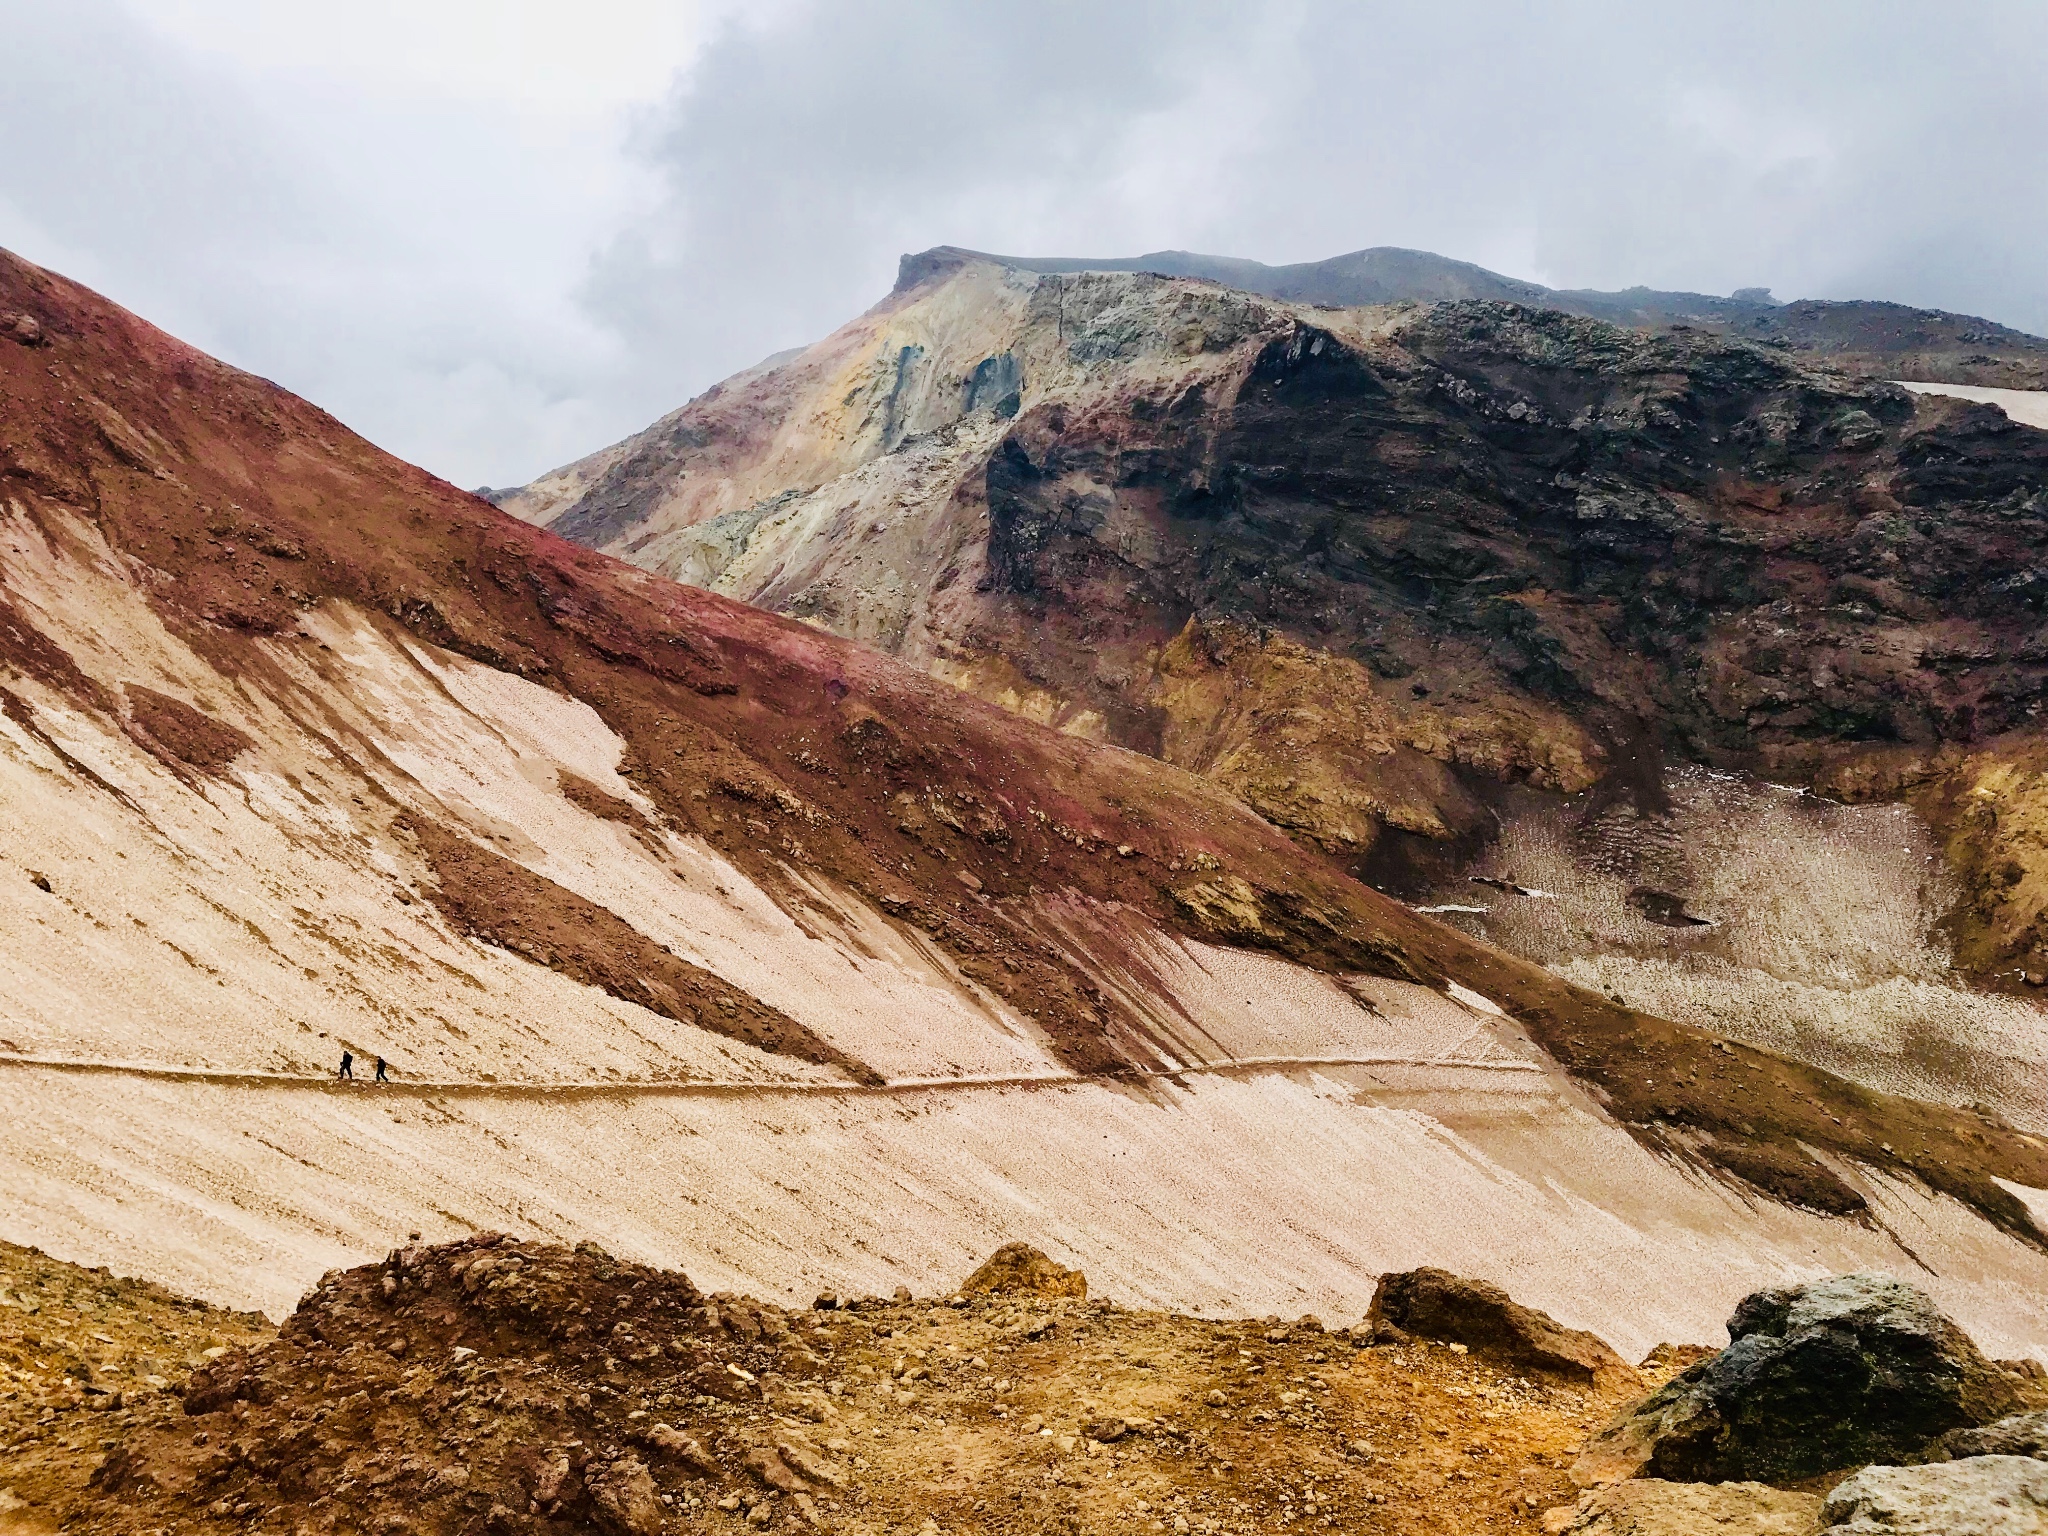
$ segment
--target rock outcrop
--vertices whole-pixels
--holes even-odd
[[[901,258],[898,287],[907,287],[951,261],[981,259],[1035,272],[1125,271],[1192,277],[1282,300],[1344,307],[1467,300],[1510,301],[1638,328],[1696,328],[1766,342],[1872,378],[1942,381],[2028,389],[2048,389],[2048,340],[1978,317],[1878,301],[1777,300],[1767,289],[1744,288],[1728,296],[1634,288],[1616,292],[1554,289],[1424,251],[1379,246],[1313,262],[1271,266],[1255,261],[1182,251],[1160,251],[1123,259],[1040,259],[988,256],[947,247]]]
[[[1685,1371],[1635,1405],[1599,1435],[1573,1472],[1588,1484],[1639,1475],[1686,1481],[1797,1480],[1861,1464],[1915,1458],[1950,1430],[1992,1423],[2021,1403],[2016,1379],[1987,1360],[1968,1337],[1920,1289],[1883,1274],[1853,1274],[1802,1286],[1760,1291],[1744,1299],[1729,1321],[1730,1346]]]
[[[1513,785],[1570,795],[1601,779],[1635,784],[1660,754],[1863,798],[1918,793],[1928,814],[1972,830],[1970,789],[2039,733],[2048,657],[2036,642],[2039,570],[2048,542],[2048,439],[1987,405],[1915,396],[1713,328],[1710,316],[1653,332],[1568,313],[1568,296],[1463,281],[1430,287],[1428,307],[1335,310],[1158,275],[937,252],[906,266],[906,283],[875,309],[796,357],[750,372],[508,504],[576,540],[877,644],[968,690],[1076,734],[1105,738],[1212,776],[1299,838],[1377,870],[1484,834],[1483,803]],[[1981,976],[2018,964],[2048,976],[2048,863],[2029,836],[1991,830],[1993,847],[1956,856],[1982,906],[1958,914],[1961,959]],[[1864,315],[1832,352],[1809,308],[1754,302],[1755,317],[1844,358],[1897,326]]]
[[[1637,1374],[1608,1344],[1589,1332],[1564,1327],[1543,1312],[1515,1303],[1505,1290],[1486,1282],[1457,1276],[1440,1269],[1426,1268],[1381,1276],[1367,1320],[1369,1327],[1389,1326],[1410,1336],[1461,1344],[1477,1356],[1527,1374],[1614,1390],[1636,1381]]]
[[[1081,1269],[1063,1267],[1033,1246],[1018,1241],[1003,1245],[960,1285],[961,1295],[1015,1294],[1082,1300],[1087,1298],[1087,1281]]]
[[[1822,1515],[1825,1536],[2012,1536],[2039,1536],[2048,1531],[2048,1463],[2028,1457],[1989,1455],[1921,1466],[1872,1466],[1849,1478],[1828,1493]]]
[[[1817,1529],[1822,1499],[1815,1494],[1780,1490],[1752,1482],[1705,1484],[1640,1479],[1586,1493],[1578,1505],[1550,1512],[1543,1527],[1549,1536],[1735,1536],[1811,1536]]]

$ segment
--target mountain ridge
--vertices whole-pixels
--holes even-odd
[[[1422,250],[1376,246],[1317,261],[1272,266],[1251,260],[1169,249],[1127,259],[1020,258],[943,246],[900,258],[896,289],[899,293],[962,260],[982,260],[1028,272],[1068,274],[1090,271],[1148,272],[1204,280],[1281,300],[1344,307],[1481,299],[1526,304],[1633,327],[1692,326],[1777,344],[1868,376],[1981,386],[2048,389],[2048,340],[1980,317],[1875,300],[1776,300],[1764,289],[1743,289],[1728,297],[1637,286],[1622,290],[1556,289]]]

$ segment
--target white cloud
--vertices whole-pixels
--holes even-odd
[[[2047,331],[2048,178],[2038,150],[2048,102],[2048,9],[2019,0],[1946,8],[1818,0],[1791,7],[1736,0],[1702,10],[1583,0],[1533,7],[1440,0],[1424,5],[1314,0],[1047,0],[999,7],[916,0],[661,3],[657,0],[307,0],[0,0],[10,82],[0,102],[0,242],[71,272],[191,340],[308,395],[381,443],[463,483],[516,481],[633,429],[734,368],[829,329],[886,291],[898,253],[944,242],[1031,254],[1124,255],[1173,246],[1279,261],[1312,259],[1371,244],[1417,245],[1563,286],[1774,287],[1782,296],[1872,296],[1960,309]]]

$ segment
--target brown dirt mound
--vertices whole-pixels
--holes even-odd
[[[1085,1300],[1088,1292],[1084,1272],[1060,1266],[1040,1250],[1021,1241],[1003,1245],[964,1282],[960,1289],[962,1295],[1031,1295]]]

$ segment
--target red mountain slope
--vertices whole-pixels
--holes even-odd
[[[704,839],[802,919],[824,885],[855,894],[948,955],[963,975],[1038,1022],[1063,1064],[1085,1073],[1114,1073],[1129,1063],[1145,1028],[1053,922],[1060,902],[1110,903],[1173,932],[1278,953],[1317,969],[1463,986],[1494,1000],[1640,1137],[1805,1206],[1852,1214],[1864,1200],[1808,1148],[1957,1195],[2012,1232],[2040,1241],[2023,1205],[1994,1179],[2048,1187],[2048,1147],[1970,1114],[1895,1098],[1617,1006],[1413,914],[1304,850],[1203,780],[1153,759],[1051,733],[845,641],[570,545],[369,446],[310,404],[199,354],[80,287],[8,256],[0,259],[0,315],[19,316],[0,343],[0,497],[55,550],[72,546],[71,518],[95,528],[124,580],[170,630],[248,697],[282,686],[274,643],[304,635],[310,616],[335,603],[390,618],[419,640],[579,700],[626,744],[621,771],[670,829]],[[725,1008],[688,974],[650,975],[615,913],[606,923],[462,826],[419,826],[416,813],[364,803],[337,809],[430,872],[422,886],[465,926],[585,982],[797,1055],[862,1070],[766,1009]],[[219,774],[238,757],[241,728],[168,696],[115,690],[78,664],[62,635],[13,598],[0,592],[0,664],[81,712],[110,719],[183,776]],[[44,709],[10,689],[9,719],[62,744]],[[504,889],[482,904],[468,898],[497,879]]]

